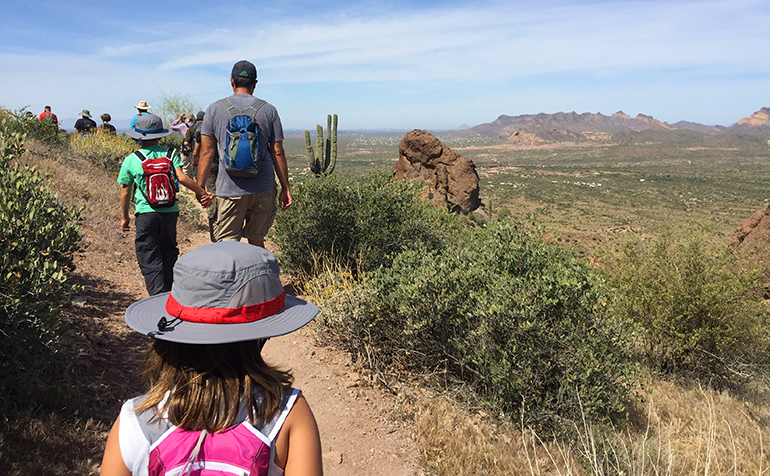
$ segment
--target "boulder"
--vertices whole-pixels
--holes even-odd
[[[740,247],[752,243],[763,242],[770,242],[770,203],[763,208],[757,211],[744,221],[733,236],[731,240],[730,245],[734,247]]]
[[[467,211],[475,211],[481,204],[479,197],[479,179],[473,161],[456,153],[427,131],[413,130],[402,139],[399,146],[399,158],[393,168],[394,178],[419,180],[425,183],[424,196],[436,206],[454,211],[460,208]]]

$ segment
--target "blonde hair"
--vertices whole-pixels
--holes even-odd
[[[155,407],[155,418],[167,413],[169,422],[180,428],[218,432],[234,425],[242,400],[246,401],[249,419],[253,425],[260,420],[269,421],[279,410],[284,391],[294,382],[291,374],[272,367],[265,363],[260,355],[265,339],[224,344],[184,344],[155,339],[145,355],[146,375],[149,381],[148,398],[135,408],[137,412]],[[258,399],[254,392],[262,389],[263,399]]]

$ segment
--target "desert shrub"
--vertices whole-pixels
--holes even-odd
[[[99,133],[73,137],[70,141],[69,146],[72,151],[103,167],[108,170],[118,172],[124,158],[136,151],[138,147],[135,140],[124,135],[104,134]]]
[[[651,368],[664,373],[679,374],[718,384],[738,383],[746,377],[762,377],[770,361],[770,312],[763,299],[764,293],[760,270],[752,270],[741,267],[736,257],[724,248],[710,247],[699,233],[689,230],[685,233],[664,233],[653,240],[627,242],[618,255],[607,260],[606,277],[617,291],[619,312],[638,323],[644,330],[639,336],[639,345],[646,362]]]
[[[151,103],[152,107],[151,112],[162,118],[164,127],[169,128],[172,122],[177,119],[180,113],[190,113],[195,114],[199,111],[204,109],[201,105],[192,101],[189,95],[178,92],[167,92],[161,91],[160,97]],[[181,134],[175,131],[170,135],[159,140],[159,144],[163,147],[169,147],[181,150],[183,143],[183,138]]]
[[[169,92],[161,91],[159,98],[150,103],[152,107],[150,112],[160,117],[163,121],[164,127],[168,128],[173,121],[177,119],[180,113],[190,113],[195,114],[204,108],[200,104],[193,102],[190,98],[189,94],[185,94],[178,92]]]
[[[78,250],[81,237],[78,227],[81,212],[61,205],[56,198],[44,185],[44,180],[32,167],[19,165],[16,161],[23,152],[23,136],[0,128],[0,237],[0,356],[0,409],[5,410],[16,405],[32,405],[55,395],[46,387],[53,386],[55,359],[50,357],[58,337],[68,327],[60,321],[60,306],[78,287],[68,281],[67,272],[74,269],[73,255]]]
[[[59,134],[59,128],[46,121],[39,121],[37,114],[27,118],[27,109],[25,108],[13,111],[0,107],[0,121],[3,124],[0,127],[6,134],[22,134],[29,138],[35,139],[50,145],[62,145],[64,142],[63,138],[67,134]]]
[[[394,258],[391,267],[377,269],[356,283],[355,291],[348,291],[348,281],[337,272],[321,274],[306,287],[314,297],[324,297],[318,290],[327,287],[337,288],[321,300],[323,312],[319,320],[355,355],[377,371],[442,376],[444,384],[453,387],[468,386],[497,413],[524,419],[527,425],[550,427],[563,419],[579,420],[584,413],[590,419],[603,421],[612,416],[621,416],[635,381],[635,367],[629,350],[634,328],[614,315],[600,279],[569,251],[546,243],[532,227],[510,221],[471,230],[461,245],[440,250],[425,248],[405,250]]]
[[[391,257],[406,249],[421,246],[438,249],[443,248],[450,239],[448,215],[416,199],[419,192],[415,185],[405,181],[390,181],[390,172],[380,171],[361,177],[339,176],[335,175],[319,179],[311,178],[293,187],[294,204],[288,210],[277,214],[272,238],[280,249],[281,263],[289,268],[314,273],[318,265],[328,261],[341,263],[356,272],[364,272],[389,263]]]

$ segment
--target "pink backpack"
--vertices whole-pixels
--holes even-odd
[[[266,436],[262,434],[246,421],[222,432],[210,434],[205,431],[191,431],[177,428],[170,432],[151,449],[149,461],[149,476],[184,475],[198,476],[213,475],[221,476],[228,475],[236,475],[267,476],[272,452]]]
[[[187,430],[171,426],[155,441],[151,442],[149,458],[148,476],[268,476],[271,462],[274,457],[273,442],[299,393],[297,389],[291,389],[284,395],[282,411],[269,422],[262,422],[255,427],[246,421],[218,433]],[[144,421],[139,425],[150,429],[153,425]]]
[[[146,193],[142,192],[151,207],[156,208],[161,207],[161,208],[173,206],[176,201],[176,193],[178,190],[178,182],[172,160],[174,149],[170,148],[167,151],[166,156],[153,159],[148,158],[139,150],[135,152],[136,156],[142,161],[143,174],[147,191]]]

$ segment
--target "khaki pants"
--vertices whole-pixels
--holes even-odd
[[[263,192],[239,197],[216,197],[216,210],[217,216],[213,232],[213,238],[217,241],[239,241],[242,237],[252,241],[263,241],[273,223],[277,209],[277,188]]]

